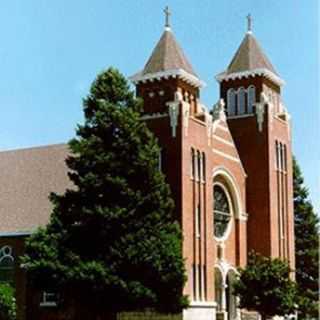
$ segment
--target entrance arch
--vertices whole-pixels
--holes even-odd
[[[215,287],[215,298],[217,305],[217,313],[220,319],[229,320],[240,320],[240,311],[238,308],[238,301],[237,297],[233,293],[233,284],[237,277],[238,273],[236,269],[232,266],[226,262],[220,260],[216,265],[214,271],[215,279],[214,277]]]

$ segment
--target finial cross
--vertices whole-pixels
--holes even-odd
[[[169,8],[167,5],[164,10],[165,16],[165,27],[166,27],[170,28],[169,17],[170,19],[171,11],[170,13]]]
[[[247,31],[250,32],[252,31],[252,18],[251,14],[248,14],[247,17]]]

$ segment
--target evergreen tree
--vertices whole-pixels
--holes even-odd
[[[260,313],[263,320],[267,319],[268,317],[289,315],[295,312],[297,300],[297,291],[296,284],[290,278],[290,273],[291,271],[287,263],[279,259],[273,259],[269,257],[266,257],[250,252],[247,266],[243,269],[239,268],[239,277],[233,284],[234,294],[238,296],[240,300],[240,308],[256,311]]]
[[[16,302],[15,298],[14,289],[8,284],[4,283],[0,283],[0,320],[16,320]]]
[[[77,137],[69,143],[71,153],[66,162],[70,170],[69,176],[75,187],[61,195],[51,194],[51,200],[54,207],[49,225],[33,234],[28,241],[26,252],[23,262],[35,285],[41,288],[51,288],[57,291],[61,300],[61,305],[75,303],[91,312],[90,320],[106,310],[116,311],[149,308],[167,312],[178,312],[187,305],[187,299],[181,295],[185,280],[184,262],[182,255],[182,234],[179,226],[174,217],[174,205],[169,188],[162,173],[158,169],[158,156],[160,151],[155,138],[141,119],[142,103],[129,89],[127,81],[117,70],[111,68],[96,78],[84,103],[85,123],[77,127]]]
[[[304,180],[300,169],[295,158],[293,164],[294,201],[295,238],[296,262],[296,280],[299,286],[301,298],[299,309],[299,319],[318,319],[319,297],[318,295],[319,285],[319,219],[315,212],[311,203],[308,198],[309,194],[308,190],[304,185]]]

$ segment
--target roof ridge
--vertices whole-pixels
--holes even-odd
[[[45,145],[33,146],[29,146],[18,148],[9,149],[5,150],[0,150],[0,154],[7,153],[11,153],[23,151],[39,150],[44,149],[67,146],[69,144],[65,143],[56,143],[54,144]]]

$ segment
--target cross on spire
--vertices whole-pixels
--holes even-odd
[[[165,26],[166,28],[170,28],[169,17],[170,19],[171,11],[170,13],[169,8],[167,5],[164,10],[163,9],[165,16]]]
[[[251,14],[248,14],[246,18],[247,18],[247,32],[251,33],[252,31],[252,18]]]

